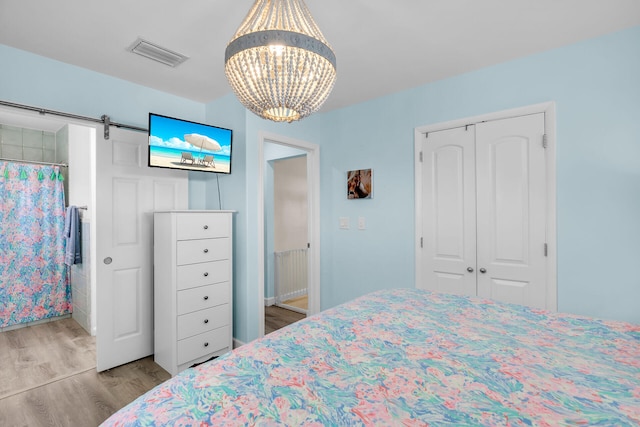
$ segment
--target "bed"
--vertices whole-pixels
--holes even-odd
[[[186,370],[140,397],[104,422],[104,426],[280,425],[299,426],[353,425],[412,426],[436,425],[587,426],[632,426],[640,424],[640,326],[562,314],[475,298],[433,293],[415,289],[396,289],[375,292],[311,317],[238,348],[214,361]]]

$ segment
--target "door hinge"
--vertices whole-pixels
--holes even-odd
[[[423,162],[423,152],[421,151],[419,155],[419,161],[422,162]]]
[[[544,245],[544,256],[547,257],[548,255],[548,245],[546,242]]]
[[[423,237],[421,237],[420,240],[420,247],[423,248]]]
[[[547,134],[544,134],[543,137],[542,144],[543,148],[545,148],[546,149],[548,145],[548,139]]]
[[[104,129],[104,138],[105,140],[109,140],[110,136],[110,117],[106,114],[101,116],[101,120],[103,121]]]

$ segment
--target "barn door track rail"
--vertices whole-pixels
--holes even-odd
[[[149,130],[145,128],[120,123],[111,121],[110,117],[105,114],[98,118],[89,117],[80,115],[52,110],[21,104],[0,100],[0,105],[20,109],[38,112],[39,114],[44,115],[48,114],[57,116],[96,123],[101,123],[104,127],[104,139],[109,140],[109,131],[111,126],[126,129],[143,132],[147,132]]]

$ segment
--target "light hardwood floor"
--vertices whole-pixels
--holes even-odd
[[[89,427],[98,425],[112,414],[142,394],[171,376],[154,362],[152,356],[100,373],[95,372],[95,339],[91,337],[71,318],[57,321],[0,333],[0,427],[27,426],[31,427],[50,426],[74,426]]]
[[[308,308],[308,297],[307,295],[303,295],[303,296],[284,301],[283,304],[284,304],[295,307],[300,309],[307,310]]]
[[[267,334],[293,323],[294,323],[306,317],[304,314],[281,308],[274,305],[265,307],[265,334]]]
[[[112,414],[155,386],[170,378],[169,374],[153,362],[152,356],[100,373],[95,371],[95,339],[88,334],[71,318],[0,333],[0,427],[46,427],[50,426],[89,427],[97,426]],[[273,306],[265,308],[265,334],[305,318],[303,314]]]

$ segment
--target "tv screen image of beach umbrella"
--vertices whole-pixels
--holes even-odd
[[[219,143],[213,139],[209,137],[194,133],[192,134],[185,134],[184,137],[185,141],[195,147],[199,148],[201,153],[203,150],[213,152],[221,151],[221,147]],[[200,160],[202,163],[204,156]]]

